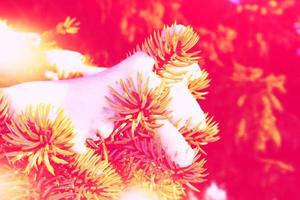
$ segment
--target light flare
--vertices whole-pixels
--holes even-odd
[[[0,22],[0,50],[1,54],[0,59],[0,70],[2,65],[6,64],[7,65],[13,64],[17,61],[20,62],[24,60],[28,57],[28,53],[32,53],[27,50],[39,46],[41,42],[41,38],[39,34],[35,33],[18,32],[11,29],[5,22],[1,21]]]
[[[43,76],[43,70],[46,66],[45,56],[41,50],[40,46],[41,42],[41,38],[39,34],[35,33],[27,32],[19,32],[12,29],[3,22],[0,21],[0,60],[0,72],[1,76],[0,83],[0,87],[9,86],[18,83],[24,82],[30,80],[40,80]]]
[[[15,170],[11,169],[7,166],[1,166],[0,169],[0,195],[2,200],[20,199],[36,199],[33,197],[37,194],[33,194],[32,185],[28,177],[26,177]]]

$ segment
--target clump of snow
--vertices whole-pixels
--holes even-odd
[[[225,190],[221,188],[214,182],[212,182],[210,186],[206,189],[205,194],[205,200],[227,200],[227,194]]]
[[[179,128],[187,125],[187,123],[190,119],[190,123],[188,128],[193,129],[197,127],[201,128],[202,129],[206,127],[205,119],[205,115],[201,108],[196,100],[185,85],[182,83],[178,83],[170,87],[170,91],[171,101],[167,108],[171,111],[172,111],[172,117],[171,122]]]
[[[186,167],[192,164],[193,160],[195,156],[195,152],[194,151],[182,135],[169,121],[165,120],[166,121],[162,121],[159,123],[163,124],[157,131],[160,141],[164,150],[171,160],[175,163],[180,167]]]

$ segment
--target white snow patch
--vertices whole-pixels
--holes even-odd
[[[121,195],[121,196],[119,200],[159,200],[159,198],[155,195],[152,193],[146,191],[146,190],[138,188],[132,188],[125,190]]]
[[[227,200],[227,194],[225,190],[221,188],[214,182],[212,182],[210,186],[206,189],[205,194],[205,200]]]
[[[165,120],[159,122],[163,124],[159,129],[158,127],[157,133],[161,142],[162,146],[162,147],[171,160],[176,163],[179,167],[186,167],[192,164],[193,160],[195,156],[195,152],[187,142],[180,132],[179,132],[169,121]]]

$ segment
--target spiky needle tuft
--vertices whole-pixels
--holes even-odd
[[[177,181],[173,181],[170,177],[166,176],[158,176],[154,174],[147,174],[142,171],[144,170],[138,170],[133,176],[129,184],[130,187],[134,187],[148,192],[153,193],[153,196],[158,197],[154,199],[167,200],[180,200],[185,195],[185,191],[182,185]]]
[[[193,96],[197,99],[205,99],[205,95],[209,92],[203,90],[207,89],[210,85],[210,81],[212,81],[206,77],[208,77],[208,73],[204,70],[202,70],[201,73],[200,77],[189,81],[188,87]]]
[[[206,126],[205,128],[196,128],[192,129],[186,128],[191,126],[189,126],[189,122],[188,120],[187,125],[179,129],[179,130],[185,138],[188,143],[194,147],[200,148],[202,151],[202,153],[206,153],[202,150],[201,146],[207,145],[207,144],[218,141],[220,139],[219,134],[218,136],[219,130],[218,123],[214,121],[213,117],[208,116],[208,114],[205,114]]]
[[[128,78],[126,81],[120,80],[119,84],[122,91],[118,91],[110,86],[111,97],[106,97],[112,109],[116,111],[117,115],[113,119],[116,124],[116,128],[113,135],[122,131],[130,129],[133,136],[137,129],[144,129],[147,133],[142,135],[145,131],[139,131],[140,135],[145,136],[150,136],[154,133],[157,128],[161,126],[157,121],[163,119],[167,119],[170,111],[167,111],[167,106],[170,100],[169,95],[169,90],[161,85],[153,89],[149,88],[149,77],[144,82],[142,74],[137,74],[137,79],[136,83],[132,78]]]
[[[8,157],[12,157],[12,161],[22,160],[26,163],[25,172],[29,173],[33,168],[38,169],[38,166],[44,165],[49,172],[53,175],[55,174],[53,164],[66,164],[70,163],[65,158],[74,154],[71,149],[73,145],[71,142],[74,136],[73,131],[73,127],[70,119],[65,116],[62,109],[54,110],[51,105],[40,104],[35,107],[31,106],[27,107],[26,111],[19,115],[8,124],[9,133],[6,134],[2,137],[13,146],[13,150],[7,153]]]
[[[86,199],[91,199],[106,200],[117,199],[119,195],[123,188],[123,184],[121,178],[107,160],[101,158],[101,156],[97,155],[94,150],[89,149],[87,153],[81,155],[77,155],[71,167],[73,169],[71,173],[72,177],[74,177],[74,186],[75,192],[77,199],[85,198]]]
[[[165,26],[162,31],[156,31],[143,42],[141,46],[137,46],[135,51],[144,51],[156,61],[153,71],[161,77],[173,82],[179,81],[183,79],[186,73],[185,67],[187,67],[195,63],[197,63],[200,58],[199,53],[201,52],[193,49],[199,40],[199,36],[194,30],[191,26],[184,27],[178,26],[176,23],[171,26]]]
[[[5,96],[1,90],[0,91],[0,126],[3,125],[8,118],[9,116],[9,105],[7,97]],[[1,127],[0,129],[1,131]]]

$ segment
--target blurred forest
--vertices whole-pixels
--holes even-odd
[[[54,28],[59,29],[65,19],[69,16],[76,19],[80,24],[78,34],[54,34],[50,36],[63,48],[74,50],[90,56],[95,64],[99,66],[111,66],[125,58],[126,54],[155,30],[162,28],[164,24],[170,25],[175,21],[179,24],[192,25],[200,36],[199,48],[202,50],[200,67],[209,71],[210,84],[209,93],[206,97],[206,101],[199,102],[203,110],[213,115],[220,124],[220,131],[221,140],[207,147],[208,159],[207,167],[209,174],[206,182],[201,184],[202,192],[196,195],[198,199],[203,199],[206,188],[215,183],[226,192],[229,200],[246,200],[250,199],[273,200],[282,199],[293,200],[300,199],[300,161],[299,157],[300,149],[300,94],[300,2],[296,0],[212,0],[208,1],[194,0],[113,0],[91,0],[87,1],[77,0],[22,0],[12,1],[0,0],[0,19],[4,19],[12,26],[19,30],[30,31],[45,33]]]

